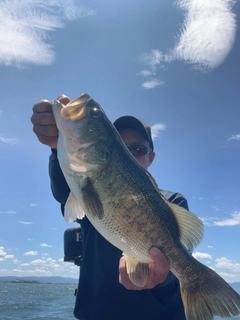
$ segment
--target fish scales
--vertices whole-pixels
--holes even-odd
[[[191,253],[203,238],[203,223],[197,216],[184,209],[165,200],[161,194],[156,183],[149,173],[144,170],[134,158],[124,144],[119,134],[109,120],[100,106],[88,95],[84,94],[65,106],[56,100],[53,104],[53,111],[59,131],[58,148],[58,157],[61,168],[71,191],[65,207],[65,219],[72,222],[77,218],[81,219],[85,214],[97,230],[112,244],[122,250],[125,256],[127,270],[130,280],[136,285],[144,287],[151,269],[148,265],[152,262],[149,252],[151,247],[156,246],[163,252],[170,264],[170,269],[180,281],[181,294],[187,320],[212,320],[216,316],[224,318],[239,314],[240,304],[240,296],[214,271],[196,260]]]

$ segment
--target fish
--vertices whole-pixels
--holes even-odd
[[[157,247],[163,252],[170,265],[170,271],[178,278],[185,314],[187,320],[212,320],[216,316],[223,318],[239,315],[240,309],[240,295],[221,277],[213,270],[195,259],[192,253],[202,240],[204,232],[203,222],[193,213],[177,205],[167,201],[160,192],[156,182],[149,172],[140,165],[127,148],[116,129],[108,118],[102,107],[87,94],[83,94],[66,105],[61,104],[58,100],[53,101],[52,108],[59,132],[57,151],[59,163],[71,191],[67,200],[64,214],[66,221],[71,222],[86,216],[98,232],[113,245],[121,250],[125,256],[127,272],[132,283],[143,288],[151,271],[152,260],[149,254],[150,248]]]

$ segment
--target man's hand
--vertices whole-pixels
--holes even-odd
[[[42,100],[33,105],[33,114],[31,118],[31,122],[33,123],[33,130],[40,142],[47,145],[52,148],[57,148],[58,135],[58,131],[52,110],[52,104],[50,101],[46,100]],[[67,96],[63,95],[61,95],[61,96],[57,98],[62,104],[66,105],[70,100]]]
[[[124,257],[123,256],[120,260],[119,269],[119,281],[126,289],[131,290],[136,290],[151,289],[155,287],[157,285],[165,281],[169,272],[170,268],[170,267],[169,263],[164,255],[159,249],[154,247],[150,249],[150,255],[154,262],[150,264],[151,271],[146,284],[144,287],[138,287],[133,284],[129,278],[126,270],[126,266]]]

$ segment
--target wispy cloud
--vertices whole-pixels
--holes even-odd
[[[34,223],[32,222],[22,221],[18,221],[19,223],[25,225],[30,225]]]
[[[221,221],[216,221],[213,223],[217,226],[233,226],[240,225],[240,212],[233,212],[235,213],[231,214],[232,218],[223,220]]]
[[[153,49],[150,53],[145,53],[140,56],[140,60],[144,62],[147,68],[138,73],[139,76],[150,77],[156,76],[157,70],[166,68],[166,64],[175,61],[181,61],[190,65],[195,69],[203,71],[210,70],[217,67],[223,62],[231,50],[235,40],[237,27],[236,16],[233,11],[235,0],[215,0],[211,1],[197,0],[178,0],[175,4],[176,8],[184,11],[183,23],[180,27],[180,31],[175,42],[175,46],[164,53],[157,49]],[[157,86],[149,85],[147,80],[146,85],[141,85],[146,89],[151,89]],[[162,84],[165,82],[159,80]]]
[[[155,88],[160,85],[164,84],[164,82],[158,79],[152,79],[148,81],[146,81],[141,84],[143,88],[147,89],[151,89]]]
[[[38,255],[38,252],[36,251],[30,251],[26,252],[22,255],[27,256],[34,256]]]
[[[46,2],[45,0],[27,0],[23,1],[15,0],[6,0],[1,2],[0,7],[0,19],[5,22],[0,25],[0,65],[22,67],[28,64],[33,64],[46,65],[51,64],[54,60],[54,56],[53,45],[50,45],[49,32],[64,27],[64,21],[68,21],[75,20],[82,17],[92,16],[96,13],[93,10],[79,6],[75,0],[50,0]]]
[[[5,136],[4,134],[0,134],[0,142],[5,143],[11,145],[13,145],[17,143],[18,141],[18,139],[14,138],[10,138]],[[0,60],[1,62],[1,57]]]
[[[201,219],[205,225],[210,226],[220,226],[218,227],[233,226],[240,225],[240,211],[237,211],[232,214],[231,213],[231,218],[225,219],[221,219],[218,217],[207,217],[201,218]]]
[[[158,137],[160,136],[161,131],[164,131],[165,130],[167,126],[166,125],[161,123],[156,123],[158,124],[155,124],[152,126],[151,127],[152,138],[153,140]]]
[[[228,141],[232,140],[236,140],[240,141],[240,134],[234,134],[236,135],[232,135],[228,140]]]
[[[158,67],[160,67],[165,58],[162,52],[157,49],[153,49],[150,53],[144,53],[140,56],[140,60],[141,60],[147,64],[150,69],[150,71],[148,70],[144,70],[139,73],[139,75],[146,76],[146,75],[155,74],[156,71]]]
[[[236,20],[236,16],[233,12],[234,0],[216,0],[212,1],[186,0],[177,0],[177,7],[185,11],[184,22],[181,28],[181,32],[178,38],[176,46],[168,56],[169,60],[181,60],[191,64],[200,69],[211,69],[216,67],[222,63],[232,48],[235,38],[237,25]]]
[[[52,246],[45,243],[39,245],[42,247],[46,247],[51,248]]]
[[[5,211],[0,211],[0,214],[16,214],[16,212],[12,210],[9,210]]]

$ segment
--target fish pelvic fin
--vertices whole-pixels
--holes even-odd
[[[98,194],[94,188],[90,179],[88,178],[86,178],[83,185],[82,184],[81,192],[84,204],[88,213],[94,217],[101,219],[103,218],[104,214],[103,206]]]
[[[230,315],[237,316],[240,312],[240,295],[222,278],[214,271],[206,266],[203,266],[203,272],[201,278],[199,279],[189,286],[184,286],[184,284],[180,282],[180,289],[186,317],[186,320],[213,320],[215,316],[222,318],[228,318],[232,316]]]
[[[78,219],[82,219],[85,215],[85,214],[79,202],[75,196],[71,191],[65,205],[64,212],[64,217],[65,221],[69,222],[73,222],[77,220]]]
[[[166,201],[168,205],[171,209],[175,217],[179,227],[180,237],[180,241],[185,245],[187,249],[191,252],[199,245],[202,240],[204,231],[203,223],[201,219],[199,219],[196,215],[182,207],[172,203],[166,200]]]
[[[129,278],[133,284],[139,287],[143,287],[146,285],[148,277],[149,276],[151,271],[148,263],[142,263],[138,261],[134,258],[124,255],[126,263],[127,275],[128,273]]]

